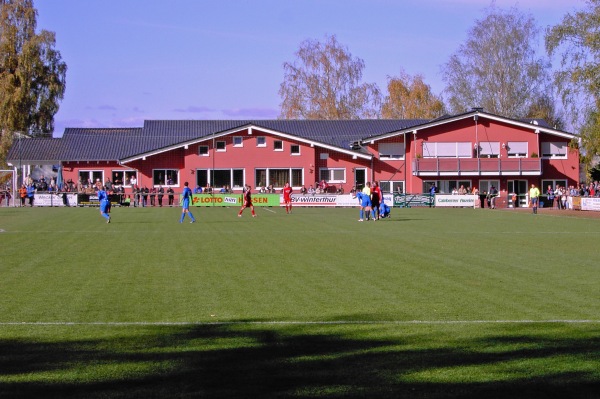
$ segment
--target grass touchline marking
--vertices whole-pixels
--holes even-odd
[[[393,325],[421,325],[480,324],[600,324],[600,320],[572,320],[550,319],[548,320],[436,320],[409,320],[405,321],[383,320],[377,321],[359,320],[321,321],[239,321],[175,322],[0,322],[0,326],[168,326],[221,325],[362,325],[374,325],[378,324]]]

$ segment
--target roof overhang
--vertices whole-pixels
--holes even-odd
[[[149,157],[181,148],[187,149],[189,146],[206,142],[210,142],[219,138],[243,131],[248,130],[248,135],[254,135],[254,129],[279,137],[307,144],[313,147],[318,147],[346,154],[355,157],[370,160],[373,155],[358,152],[308,139],[282,132],[262,127],[255,124],[249,124],[204,136],[199,138],[182,142],[155,150],[120,159],[119,162],[123,164],[142,159],[144,160]]]

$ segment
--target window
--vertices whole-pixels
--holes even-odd
[[[471,158],[471,142],[423,142],[423,157],[427,158],[438,157],[452,157]]]
[[[324,180],[329,183],[345,183],[346,179],[345,178],[345,169],[341,168],[321,168],[319,176],[320,176],[320,180]]]
[[[266,147],[266,138],[263,136],[259,136],[257,137],[256,138],[256,143],[257,147]]]
[[[303,170],[299,168],[288,168],[284,169],[275,168],[271,169],[255,169],[255,187],[257,188],[266,187],[270,185],[277,189],[281,189],[288,181],[292,187],[301,187],[303,184]]]
[[[567,154],[567,142],[541,142],[542,157],[549,158],[566,158]]]
[[[481,194],[489,192],[490,189],[493,185],[497,191],[500,192],[500,184],[499,180],[480,180],[479,185],[479,193]]]
[[[507,153],[509,158],[516,158],[527,157],[528,149],[528,143],[526,142],[509,142],[511,141],[507,142],[506,147]]]
[[[404,181],[380,181],[379,184],[380,188],[383,193],[403,193],[404,191]]]
[[[98,181],[102,182],[104,185],[103,170],[79,170],[79,179],[84,187],[92,186]]]
[[[178,170],[172,169],[153,169],[153,185],[179,186]]]
[[[226,142],[224,141],[217,141],[216,144],[216,150],[220,152],[222,152],[226,151]]]
[[[243,137],[239,136],[234,136],[233,139],[233,147],[243,147]]]
[[[244,169],[198,169],[196,172],[196,184],[201,187],[206,187],[210,184],[213,188],[219,188],[227,186],[231,188],[236,188],[241,189],[244,184]]]
[[[437,188],[439,194],[451,194],[454,189],[458,189],[462,185],[466,189],[472,189],[472,182],[469,180],[460,181],[462,180],[440,180],[438,181],[423,181],[422,187],[423,193],[429,193],[432,184],[435,184]],[[498,187],[498,185],[495,186]]]
[[[198,155],[201,156],[208,156],[209,154],[209,147],[206,145],[200,145],[198,149]]]
[[[539,189],[541,193],[546,193],[549,185],[554,190],[556,190],[558,186],[562,187],[566,187],[567,185],[567,181],[565,180],[542,180],[542,184],[540,188]]]
[[[111,180],[114,184],[119,185],[131,186],[131,179],[134,178],[134,183],[137,184],[137,171],[133,170],[112,170],[112,176]]]
[[[400,159],[404,159],[405,156],[404,143],[380,143],[378,146],[380,159],[389,160]]]
[[[296,144],[294,144],[290,146],[290,151],[291,155],[300,155],[300,146]]]
[[[494,158],[498,158],[500,154],[500,143],[498,142],[480,142],[479,145],[479,153],[480,157]]]
[[[283,141],[279,140],[275,140],[274,143],[274,150],[277,151],[283,151]]]

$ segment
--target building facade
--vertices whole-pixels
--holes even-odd
[[[15,169],[44,164],[60,165],[63,180],[84,184],[99,181],[124,185],[126,195],[136,185],[140,187],[173,187],[175,191],[181,191],[186,180],[192,186],[220,188],[228,186],[235,192],[240,192],[245,183],[256,189],[270,186],[279,191],[288,181],[296,191],[327,181],[330,190],[349,192],[354,186],[359,188],[369,181],[378,180],[385,192],[426,193],[433,182],[443,194],[461,185],[486,191],[493,185],[501,191],[524,194],[532,183],[540,187],[577,185],[579,177],[579,151],[571,144],[577,136],[553,128],[540,120],[515,120],[475,110],[467,113],[430,120],[360,120],[348,121],[284,120],[230,121],[145,121],[143,128],[103,129],[67,128],[61,138],[20,140],[9,150],[8,161]]]

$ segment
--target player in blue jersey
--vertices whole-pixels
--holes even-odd
[[[190,224],[196,221],[193,215],[189,210],[189,207],[192,201],[192,191],[188,186],[188,182],[184,182],[184,188],[182,194],[182,212],[181,217],[179,222],[182,223],[185,217],[186,213],[187,213],[191,220]]]
[[[365,193],[358,191],[356,194],[356,198],[358,198],[360,206],[360,219],[357,221],[363,221],[364,217],[368,218],[369,214],[371,210],[371,201],[370,196]],[[366,216],[365,217],[365,212],[366,212]]]
[[[111,219],[109,212],[110,213],[111,204],[109,198],[108,200],[108,195],[101,183],[97,183],[98,190],[97,192],[100,209],[101,216],[107,219],[107,223],[110,223]]]
[[[379,212],[380,218],[383,218],[390,217],[390,207],[383,202],[382,201],[379,208]]]

